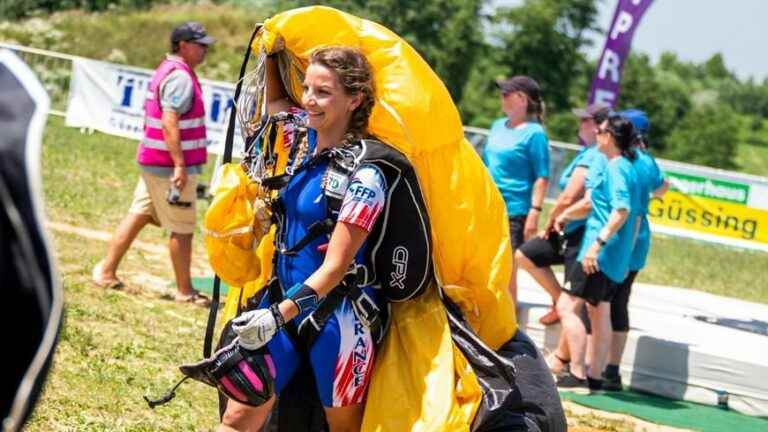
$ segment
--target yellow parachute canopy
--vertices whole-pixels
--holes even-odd
[[[358,48],[364,53],[373,67],[376,90],[376,102],[370,121],[370,132],[381,140],[403,152],[414,166],[428,209],[433,232],[434,252],[438,281],[449,296],[461,306],[470,323],[481,338],[495,349],[510,338],[516,329],[514,308],[506,290],[511,272],[512,258],[504,203],[478,155],[465,139],[459,114],[445,86],[429,66],[408,43],[383,26],[328,7],[317,6],[292,10],[277,15],[267,20],[253,47],[256,52],[264,51],[270,53],[287,50],[294,61],[291,72],[307,64],[309,55],[318,47],[336,45]],[[289,73],[292,89],[300,89],[302,77],[297,73]]]
[[[381,25],[326,7],[317,6],[292,10],[276,15],[265,22],[252,47],[255,53],[280,53],[281,74],[294,100],[300,100],[301,84],[310,53],[323,46],[348,46],[362,50],[373,67],[376,90],[376,102],[370,121],[370,132],[384,142],[403,152],[414,166],[427,206],[432,228],[433,250],[437,282],[449,298],[459,305],[468,322],[486,344],[495,349],[511,338],[517,329],[514,306],[507,292],[512,263],[506,212],[503,201],[476,152],[464,138],[461,119],[445,86],[428,65],[408,43]],[[461,352],[451,341],[449,326],[437,291],[435,287],[417,299],[392,305],[392,325],[379,353],[369,390],[363,431],[415,430],[438,431],[469,430],[482,396],[476,377]],[[240,298],[242,303],[265,282],[272,269],[266,253],[271,255],[273,248],[265,243],[273,237],[268,234],[259,249],[261,266],[260,283],[247,283],[242,292],[231,288],[224,319],[233,318]]]
[[[254,216],[253,204],[257,196],[257,188],[238,165],[234,164],[223,165],[217,175],[217,181],[212,191],[214,199],[206,214],[203,225],[205,243],[209,261],[218,276],[229,285],[240,286],[259,277],[261,268],[259,260],[255,253],[255,249],[259,244],[260,237],[255,236],[253,228]]]

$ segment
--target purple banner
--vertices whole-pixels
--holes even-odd
[[[628,55],[634,33],[641,19],[653,0],[619,0],[607,36],[606,40],[590,90],[589,103],[606,103],[614,107],[618,99],[620,88],[620,81],[624,63]]]

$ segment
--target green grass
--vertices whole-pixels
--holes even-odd
[[[103,244],[71,235],[56,235],[54,239],[65,290],[65,319],[51,372],[43,395],[26,430],[33,431],[167,431],[212,429],[217,418],[216,393],[202,384],[190,383],[179,389],[177,399],[165,406],[151,411],[141,397],[146,394],[156,397],[163,394],[180,375],[176,367],[179,363],[199,360],[201,353],[201,339],[207,315],[203,308],[178,304],[141,290],[130,293],[97,289],[89,283],[90,266],[103,254]],[[128,256],[128,267],[140,267],[142,259],[135,254]]]
[[[762,145],[741,144],[737,149],[736,162],[739,167],[739,171],[751,174],[768,177],[768,146]]]
[[[667,236],[654,235],[651,249],[646,268],[639,273],[637,280],[642,283],[648,283],[694,289],[714,294],[756,302],[768,303],[768,285],[760,281],[759,275],[768,267],[768,253],[764,252],[738,249],[715,244]]]

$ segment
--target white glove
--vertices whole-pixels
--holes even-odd
[[[239,342],[242,347],[249,350],[255,350],[260,348],[271,340],[284,323],[279,311],[275,306],[269,309],[259,309],[245,312],[239,316],[232,320],[232,328],[235,332],[240,337]],[[279,321],[275,314],[279,315]]]

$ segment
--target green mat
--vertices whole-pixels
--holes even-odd
[[[192,277],[192,283],[193,287],[197,290],[210,295],[213,293],[214,277]],[[229,288],[227,284],[221,281],[220,288],[220,294],[222,298],[226,297]],[[168,287],[175,288],[176,286],[176,282],[171,282]]]
[[[565,391],[560,392],[562,398],[584,406],[605,411],[627,414],[640,419],[659,424],[705,432],[768,432],[768,419],[748,416],[727,409],[685,401],[680,401],[626,390],[622,392],[607,392],[588,395],[580,395]]]

